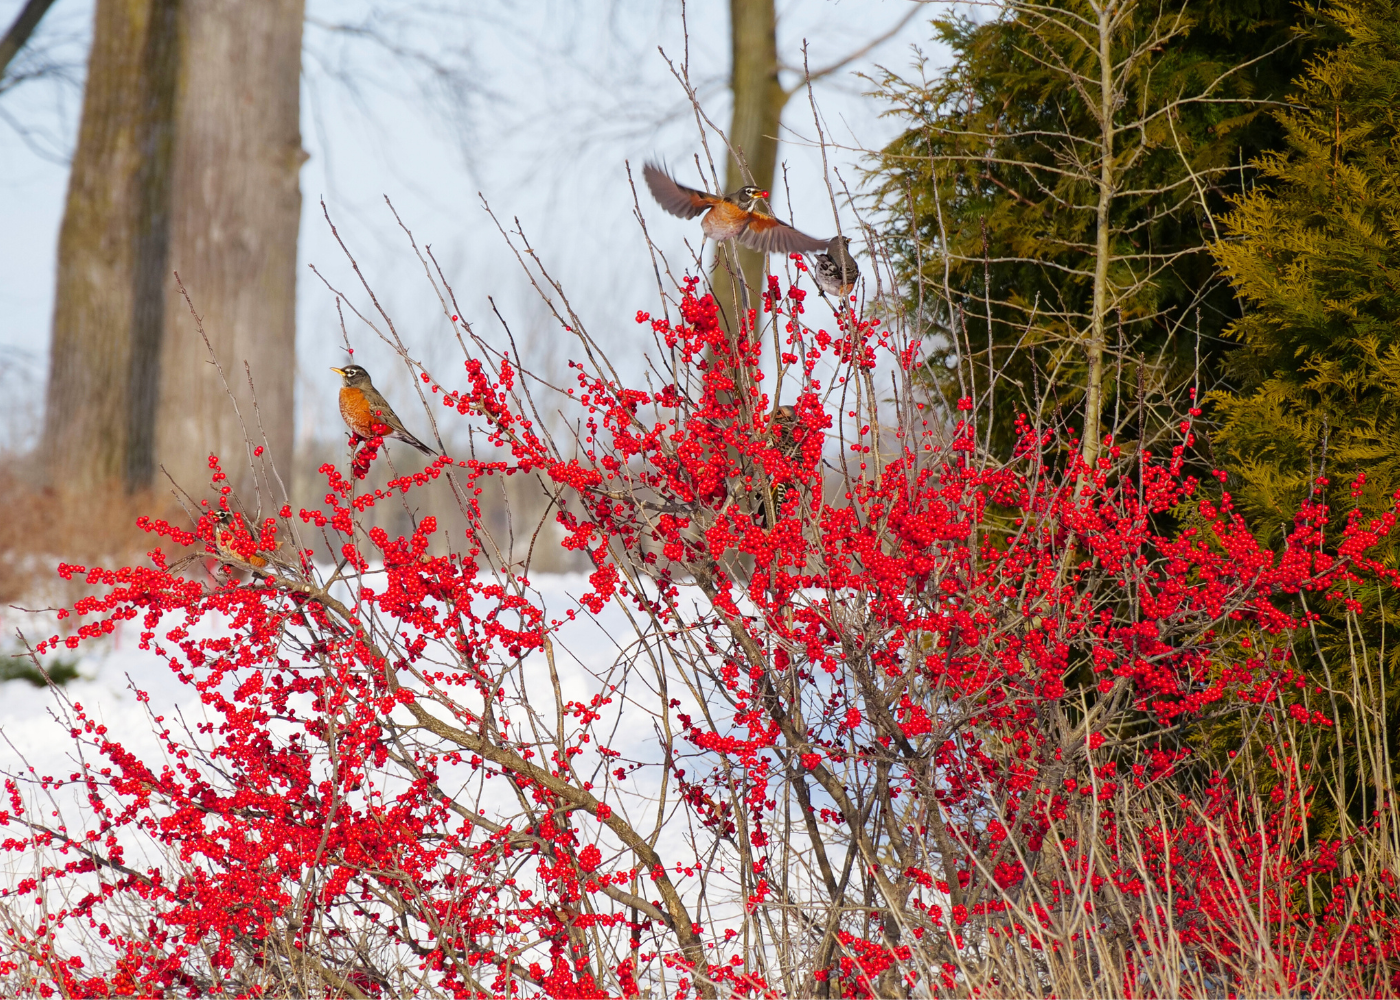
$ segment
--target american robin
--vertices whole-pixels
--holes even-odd
[[[826,246],[827,253],[818,254],[815,258],[814,279],[821,290],[827,294],[844,299],[849,296],[859,277],[859,271],[856,260],[850,254],[848,250],[850,238],[843,236],[832,237]]]
[[[300,574],[301,568],[298,562],[294,563],[281,552],[281,543],[272,552],[251,552],[246,556],[235,547],[236,533],[233,513],[221,509],[211,513],[214,520],[214,542],[219,559],[226,564],[241,569],[251,570],[254,574],[266,576],[273,575],[268,566],[284,568]]]
[[[827,248],[827,243],[805,234],[771,216],[753,209],[757,201],[769,193],[752,185],[723,196],[707,193],[680,185],[656,165],[648,164],[643,169],[644,179],[657,202],[669,213],[689,220],[704,213],[701,226],[706,237],[719,241],[736,239],[744,245],[760,252],[811,252]]]
[[[363,367],[351,364],[343,368],[330,368],[342,377],[344,383],[339,393],[339,404],[341,415],[352,433],[363,439],[374,437],[374,427],[378,425],[390,428],[390,433],[384,436],[403,441],[427,455],[436,456],[436,452],[409,433],[382,395],[373,386],[370,375]]]

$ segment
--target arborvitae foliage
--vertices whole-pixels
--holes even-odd
[[[1291,107],[1275,115],[1287,135],[1287,151],[1257,160],[1262,182],[1224,219],[1227,235],[1213,251],[1248,310],[1230,331],[1244,343],[1229,361],[1242,391],[1217,397],[1221,427],[1215,442],[1237,471],[1239,501],[1276,523],[1287,507],[1312,492],[1321,474],[1345,490],[1358,472],[1367,474],[1362,499],[1370,507],[1389,507],[1400,478],[1400,225],[1400,8],[1381,2],[1342,2],[1324,13],[1349,36],[1348,44],[1308,65]]]
[[[1240,198],[1224,221],[1226,236],[1212,250],[1247,310],[1228,332],[1243,342],[1228,360],[1240,391],[1216,394],[1215,454],[1232,473],[1227,486],[1249,522],[1277,542],[1292,525],[1287,505],[1314,498],[1368,519],[1393,509],[1400,484],[1400,8],[1391,0],[1346,0],[1318,9],[1321,30],[1340,36],[1341,45],[1307,64],[1287,108],[1274,115],[1286,134],[1286,150],[1257,159],[1260,186]],[[1390,733],[1400,732],[1400,663],[1394,636],[1400,609],[1391,598],[1364,632],[1347,628],[1342,618],[1324,613],[1314,626],[1315,641],[1295,652],[1316,683],[1348,689],[1355,683],[1362,705],[1387,712]],[[1374,802],[1366,789],[1352,788],[1354,821],[1365,821]],[[1367,663],[1366,676],[1345,676],[1337,664]],[[1379,600],[1375,589],[1360,589],[1353,597],[1368,607]],[[1338,719],[1345,726],[1353,710],[1343,700]],[[1389,562],[1395,565],[1395,541],[1387,540]],[[1399,738],[1388,749],[1395,765]],[[1336,772],[1345,781],[1345,760]]]
[[[1103,366],[1102,429],[1137,436],[1139,387],[1151,397],[1199,378],[1209,386],[1224,327],[1240,313],[1205,249],[1215,234],[1210,219],[1249,178],[1248,161],[1280,140],[1278,126],[1267,113],[1302,67],[1303,46],[1292,30],[1304,13],[1288,0],[1233,0],[1209,5],[1053,2],[1013,4],[987,24],[957,19],[933,21],[938,41],[952,49],[952,65],[929,80],[887,74],[878,84],[909,128],[884,150],[878,167],[879,203],[890,219],[890,245],[908,293],[907,304],[941,332],[933,368],[948,389],[985,398],[993,369],[999,437],[1007,444],[1016,412],[1058,411],[1079,428],[1095,323],[1095,271],[1101,249],[1107,248],[1106,287],[1097,307]],[[1094,31],[1106,9],[1117,101],[1110,102],[1113,136],[1104,157],[1100,53]],[[1106,241],[1098,241],[1100,195],[1108,190]],[[992,365],[988,365],[988,315],[991,323]],[[958,375],[955,357],[971,359]]]

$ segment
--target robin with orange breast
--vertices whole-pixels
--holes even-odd
[[[288,569],[296,573],[302,572],[299,563],[295,563],[282,553],[281,542],[273,551],[267,552],[248,551],[246,555],[240,549],[247,548],[236,544],[240,533],[251,537],[251,530],[244,527],[241,522],[236,523],[232,512],[220,509],[212,512],[213,521],[213,541],[220,561],[234,568],[248,570],[258,576],[273,576],[273,571],[269,567]]]
[[[646,164],[643,176],[655,200],[669,213],[685,219],[703,215],[700,225],[705,236],[716,241],[735,239],[745,246],[763,253],[813,252],[827,248],[827,242],[807,235],[769,215],[756,210],[753,205],[760,199],[768,197],[768,192],[753,186],[746,186],[727,195],[716,195],[682,186],[654,164]]]
[[[832,238],[826,245],[827,253],[817,254],[812,275],[818,286],[824,293],[843,299],[850,295],[859,277],[859,270],[856,262],[849,252],[850,237],[838,236]]]
[[[409,433],[382,395],[373,386],[370,375],[363,367],[354,364],[341,368],[330,368],[343,378],[343,386],[339,393],[339,408],[346,425],[358,437],[366,440],[375,436],[375,426],[389,428],[384,437],[403,441],[426,455],[436,457],[436,452]]]

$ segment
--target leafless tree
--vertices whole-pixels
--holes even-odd
[[[14,57],[25,45],[54,0],[27,0],[9,28],[0,39],[0,82],[4,79],[7,70]]]
[[[731,67],[729,81],[733,104],[724,156],[724,191],[733,191],[749,183],[768,191],[775,183],[782,115],[791,98],[804,87],[841,71],[892,38],[925,8],[912,0],[890,28],[860,42],[848,52],[820,67],[805,67],[801,59],[780,57],[778,40],[779,24],[775,0],[730,0]],[[738,267],[751,294],[762,288],[766,256],[748,248],[738,248]],[[786,87],[780,78],[784,71],[796,77],[796,82]],[[726,287],[730,280],[717,278],[717,287]]]
[[[1177,74],[1169,60],[1175,44],[1194,26],[1195,11],[1145,0],[1012,0],[999,8],[1006,31],[997,36],[1026,68],[1045,113],[1019,118],[969,92],[958,94],[951,79],[937,92],[950,104],[933,114],[942,123],[924,129],[925,141],[883,156],[886,177],[907,170],[931,179],[932,203],[918,208],[934,219],[934,235],[910,255],[919,257],[919,297],[960,362],[963,390],[985,401],[1003,377],[1007,355],[967,340],[968,312],[988,325],[1009,324],[1011,342],[1049,345],[1049,361],[1041,368],[1042,385],[1054,383],[1071,399],[1083,398],[1082,454],[1091,462],[1099,456],[1106,429],[1117,432],[1124,423],[1150,424],[1134,411],[1131,386],[1116,393],[1124,408],[1104,421],[1105,384],[1138,367],[1133,335],[1148,324],[1162,328],[1164,338],[1188,345],[1195,339],[1193,303],[1167,312],[1157,308],[1152,293],[1187,256],[1200,255],[1214,235],[1212,214],[1221,203],[1221,179],[1240,165],[1222,165],[1179,127],[1182,115],[1214,104],[1253,114],[1268,103],[1245,96],[1236,82],[1274,52],[1256,52],[1205,64],[1197,76]],[[998,198],[1018,206],[1021,229],[1009,228],[1000,246],[989,246],[985,217],[980,231],[953,231],[945,213],[946,199],[996,184]],[[989,302],[983,277],[1001,268],[1037,270],[1044,275],[1045,296]],[[1154,245],[1152,230],[1169,222],[1200,235],[1166,248]],[[907,213],[912,192],[894,183],[882,195],[886,208]],[[1168,378],[1157,358],[1146,357],[1149,383]],[[1190,291],[1198,308],[1216,286],[1208,281]],[[955,287],[951,273],[956,270],[976,278]],[[1082,305],[1064,289],[1087,289]],[[924,92],[916,85],[904,92],[916,103]],[[920,115],[911,105],[896,107],[918,121]],[[1029,405],[1036,387],[1019,387]],[[1186,372],[1188,385],[1199,377],[1199,370]],[[1003,179],[1014,175],[1016,191]],[[886,72],[885,84],[900,79]]]
[[[182,309],[171,309],[173,269],[182,269],[198,293],[214,344],[225,358],[248,359],[258,380],[273,458],[291,459],[296,239],[300,210],[297,174],[304,158],[298,129],[302,0],[226,4],[201,0],[150,0],[135,5],[104,0],[97,4],[82,121],[60,240],[56,302],[43,451],[50,482],[83,493],[121,484],[129,491],[150,487],[160,462],[183,475],[200,467],[208,455],[241,446],[223,390],[210,380],[205,347],[194,335]]]

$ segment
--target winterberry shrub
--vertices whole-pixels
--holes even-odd
[[[1396,587],[1396,573],[1367,554],[1395,524],[1304,505],[1278,551],[1261,547],[1219,484],[1186,475],[1193,410],[1168,456],[1106,444],[1093,468],[1064,437],[1023,417],[1013,460],[995,462],[979,446],[973,402],[944,406],[917,388],[918,344],[845,306],[828,330],[807,321],[802,288],[775,280],[731,341],[714,299],[689,280],[666,317],[636,316],[663,358],[641,384],[626,384],[585,333],[571,386],[556,388],[477,339],[456,374],[421,373],[428,400],[477,434],[470,459],[442,457],[376,491],[359,486],[383,442],[371,440],[346,473],[327,464],[322,505],[245,519],[211,457],[214,496],[187,527],[142,521],[161,546],[193,544],[238,571],[202,581],[153,548],[148,567],[59,567],[97,590],[68,610],[81,626],[39,644],[41,654],[69,654],[126,622],[202,702],[207,720],[187,727],[150,705],[163,756],[131,752],[78,703],[69,709],[78,765],[67,775],[11,774],[3,821],[10,867],[1,969],[8,991],[70,996],[201,995],[896,996],[1392,995],[1400,990],[1395,815],[1389,774],[1370,774],[1382,808],[1341,840],[1310,840],[1307,812],[1334,776],[1310,772],[1310,747],[1334,737],[1337,706],[1354,692],[1323,689],[1292,667],[1318,606],[1359,614],[1358,590]],[[592,565],[576,599],[546,601],[520,553],[491,533],[480,500],[491,479],[533,475],[550,491],[560,543]],[[362,524],[375,504],[410,502],[445,478],[468,530],[451,539],[426,510],[400,538]],[[567,656],[573,628],[607,614],[616,657],[588,670]],[[1239,744],[1214,757],[1191,734],[1228,717],[1239,721]],[[333,568],[312,563],[315,537],[336,556]],[[780,374],[762,371],[771,337]]]

